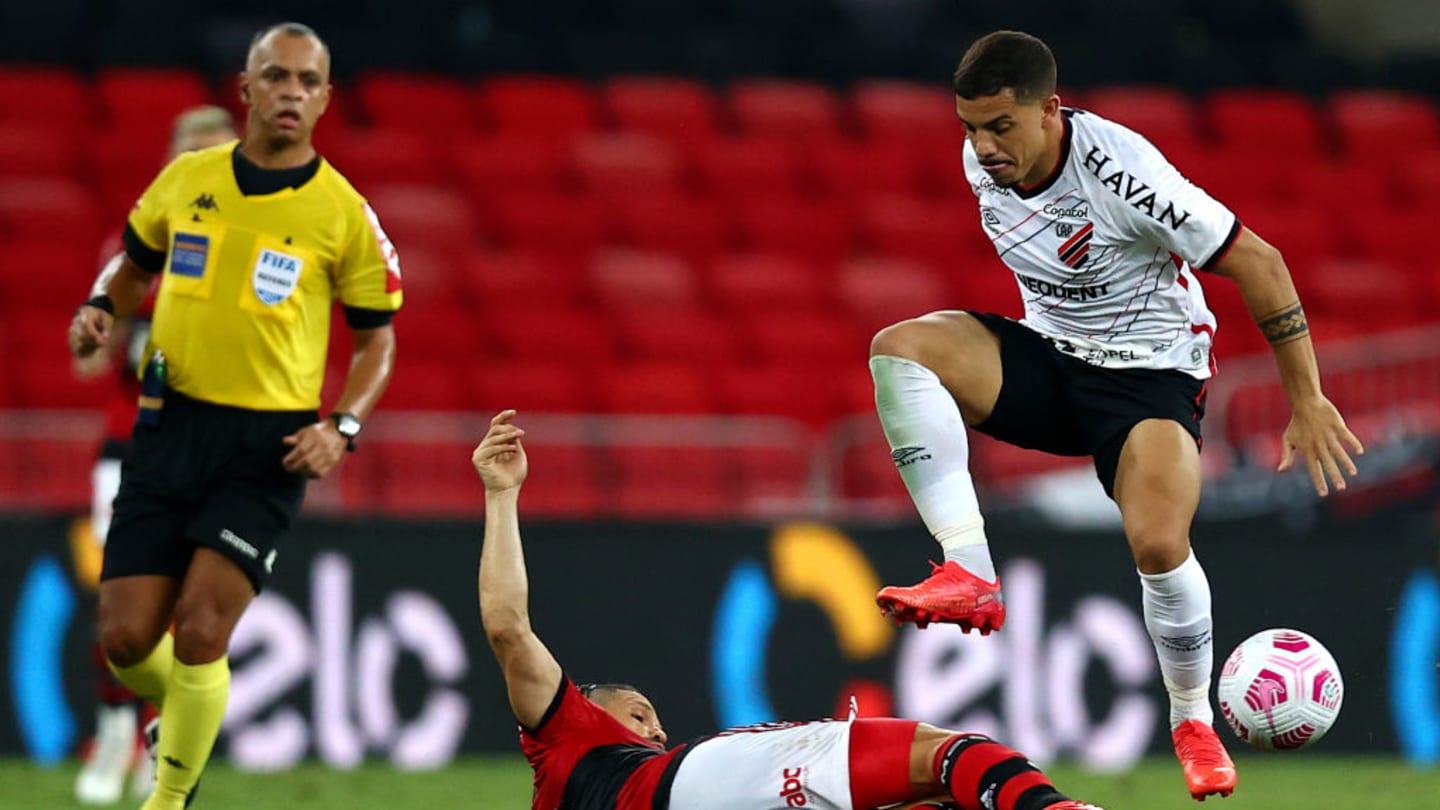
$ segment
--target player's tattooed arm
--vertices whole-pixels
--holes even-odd
[[[1269,343],[1273,346],[1279,346],[1296,340],[1308,334],[1308,324],[1302,307],[1298,300],[1256,319],[1258,324]]]

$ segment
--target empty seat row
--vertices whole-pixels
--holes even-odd
[[[871,80],[859,82],[845,92],[814,82],[767,79],[737,80],[718,92],[696,79],[624,76],[593,85],[573,78],[550,76],[498,76],[471,83],[431,74],[369,72],[337,87],[332,100],[332,124],[371,123],[446,139],[470,129],[508,132],[534,137],[615,127],[659,134],[674,140],[704,140],[726,130],[809,140],[818,134],[858,132],[902,140],[942,141],[960,137],[950,92],[943,82],[923,84]],[[1440,119],[1433,101],[1422,96],[1383,91],[1340,90],[1319,103],[1289,90],[1223,88],[1197,100],[1169,87],[1113,86],[1061,94],[1065,100],[1136,126],[1166,148],[1214,142],[1226,149],[1302,158],[1333,148],[1364,160],[1394,148],[1440,147]],[[51,122],[83,133],[95,123],[162,132],[170,116],[187,106],[216,101],[236,107],[239,97],[232,78],[219,93],[198,73],[175,69],[110,68],[100,71],[93,80],[62,69],[11,67],[0,70],[0,98],[45,98],[46,104],[7,104],[0,119]]]

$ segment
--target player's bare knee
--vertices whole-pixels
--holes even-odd
[[[1138,530],[1129,533],[1128,539],[1137,568],[1144,574],[1158,574],[1173,570],[1183,563],[1189,554],[1189,546],[1188,537],[1173,531],[1156,531]]]
[[[916,728],[911,750],[910,781],[917,795],[926,795],[939,794],[945,792],[945,786],[941,783],[936,767],[936,761],[944,744],[958,733],[921,722]]]
[[[154,648],[159,639],[159,635],[135,622],[128,622],[118,618],[102,618],[99,625],[99,642],[104,655],[109,662],[118,667],[130,667],[143,661]]]
[[[183,600],[177,605],[175,620],[175,647],[177,659],[187,664],[203,664],[217,659],[225,654],[236,617],[215,601],[206,599]]]

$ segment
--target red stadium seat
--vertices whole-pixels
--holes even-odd
[[[468,254],[467,250],[444,250],[444,242],[406,238],[403,245],[397,248],[402,274],[402,286],[406,318],[434,309],[460,309],[466,287],[463,281],[464,261]],[[384,225],[389,230],[389,221]]]
[[[500,350],[499,360],[505,358],[522,361],[555,361],[558,357],[578,364],[609,360],[615,353],[615,336],[609,322],[588,309],[551,307],[523,307],[496,301],[486,306],[473,325],[476,330],[490,335],[492,341]]]
[[[739,447],[731,459],[735,467],[732,477],[737,489],[735,511],[744,516],[809,516],[813,511],[812,496],[812,454],[806,446],[784,447]]]
[[[578,413],[594,410],[593,395],[579,369],[565,359],[497,360],[487,357],[469,364],[469,373],[473,380],[475,410],[486,414],[513,407],[523,413],[540,412]]]
[[[0,67],[0,97],[9,102],[0,106],[0,121],[41,125],[70,131],[77,135],[85,133],[91,128],[94,116],[87,84],[79,74],[68,70],[37,67]],[[21,99],[43,99],[45,103],[16,103]]]
[[[521,249],[535,249],[576,260],[589,256],[608,237],[605,207],[593,198],[568,195],[531,192],[517,192],[492,198],[485,212],[486,230],[500,245]]]
[[[699,447],[612,447],[606,451],[604,466],[611,489],[607,500],[618,515],[632,519],[733,517],[735,512],[733,471],[729,462],[735,451],[728,448]]]
[[[771,137],[749,137],[717,140],[698,150],[694,156],[695,166],[703,188],[717,197],[742,204],[757,198],[798,195],[804,186],[804,169],[796,147],[787,141]]]
[[[672,194],[679,190],[681,162],[678,151],[668,143],[651,136],[620,133],[590,134],[572,145],[571,156],[582,186],[593,195],[614,199],[622,199],[636,195]]]
[[[620,128],[627,131],[649,134],[676,142],[708,141],[716,136],[717,104],[712,94],[704,85],[692,80],[664,77],[617,77],[606,81],[601,90],[603,102]]]
[[[501,133],[539,137],[562,138],[594,129],[596,122],[595,106],[587,89],[577,80],[554,77],[530,76],[492,77],[483,82],[476,94],[482,114],[492,128]]]
[[[837,134],[840,130],[840,102],[833,91],[818,83],[785,80],[747,79],[732,83],[727,94],[730,106],[744,132],[756,135],[768,135],[807,140]]]
[[[710,199],[663,195],[637,195],[614,200],[613,213],[618,241],[640,249],[673,252],[699,261],[731,248],[733,241],[731,225],[723,210]]]
[[[912,142],[928,147],[938,147],[947,144],[959,149],[965,137],[965,132],[956,115],[954,94],[941,85],[871,80],[857,83],[850,92],[851,101],[860,124],[871,139]]]
[[[452,78],[430,74],[366,71],[355,79],[355,93],[371,125],[377,128],[409,132],[450,141],[472,129],[473,123],[467,90],[462,83]]]
[[[1342,237],[1350,255],[1391,263],[1400,268],[1412,268],[1415,273],[1435,273],[1433,265],[1416,257],[1425,255],[1417,249],[1417,238],[1433,230],[1437,221],[1434,210],[1412,209],[1393,211],[1352,209],[1338,222],[1344,229]]]
[[[607,412],[625,414],[696,414],[713,412],[714,406],[709,384],[701,370],[692,364],[671,362],[615,364],[597,369],[593,375],[598,404]]]
[[[847,260],[838,270],[836,288],[841,302],[862,332],[872,333],[888,325],[937,310],[957,308],[964,303],[955,300],[941,273],[928,265],[908,259],[867,258]]]
[[[712,300],[732,313],[785,313],[818,309],[829,303],[828,275],[817,269],[815,265],[804,258],[783,254],[745,253],[718,256],[711,262],[707,276]]]
[[[1395,196],[1392,202],[1407,209],[1426,210],[1440,214],[1440,149],[1407,155],[1405,170],[1401,172],[1395,172],[1391,180]]]
[[[1386,91],[1343,91],[1332,94],[1329,100],[1329,109],[1342,147],[1352,160],[1369,162],[1398,150],[1419,151],[1440,149],[1440,117],[1433,102],[1425,96]]]
[[[181,69],[139,68],[106,68],[96,78],[95,87],[104,117],[111,127],[142,131],[153,134],[157,142],[164,144],[176,115],[194,106],[214,103],[214,97],[208,82],[198,73]]]
[[[68,306],[40,308],[30,305],[18,311],[12,309],[6,314],[8,341],[4,358],[0,362],[0,374],[7,378],[11,403],[19,408],[101,408],[113,391],[113,378],[109,373],[88,381],[77,380],[71,372],[71,359],[64,338],[74,303]]]
[[[373,447],[377,460],[374,501],[366,505],[391,514],[418,516],[464,516],[477,517],[483,513],[484,497],[477,492],[477,483],[465,452],[449,444],[419,444],[385,443]],[[387,410],[393,405],[387,392],[386,403]]]
[[[423,246],[436,253],[463,256],[478,239],[475,217],[466,198],[458,192],[420,185],[376,185],[366,193],[369,203],[379,217],[384,229],[402,255],[408,245]]]
[[[471,410],[475,398],[471,394],[471,383],[465,374],[458,373],[454,361],[432,359],[417,351],[415,355],[403,362],[397,363],[384,397],[385,410]],[[404,342],[407,328],[424,325],[429,319],[412,318],[410,325],[402,324],[397,317],[397,341]],[[447,350],[451,352],[461,348],[452,341]]]
[[[613,323],[629,358],[646,362],[695,363],[707,368],[734,362],[740,357],[741,349],[735,330],[728,320],[704,310],[674,307],[651,307],[642,305],[625,308],[613,313]]]
[[[920,166],[914,153],[903,143],[869,141],[836,140],[820,143],[808,150],[810,164],[822,193],[848,199],[863,194],[888,193],[905,194],[917,191],[919,187]]]
[[[430,141],[420,134],[404,131],[371,129],[355,131],[329,145],[325,152],[325,158],[362,193],[368,196],[372,188],[381,184],[438,184],[448,171]]]
[[[1205,102],[1205,115],[1219,138],[1221,147],[1237,161],[1252,169],[1254,161],[1293,162],[1316,158],[1324,148],[1321,123],[1312,104],[1298,93],[1282,90],[1230,90],[1215,90]]]
[[[1233,210],[1251,204],[1275,204],[1293,200],[1295,196],[1294,176],[1304,171],[1315,157],[1297,158],[1294,163],[1278,160],[1265,161],[1251,156],[1245,149],[1225,149],[1171,156],[1172,164],[1190,181]]]
[[[1360,161],[1333,162],[1328,161],[1311,165],[1293,174],[1290,179],[1296,205],[1327,208],[1333,200],[1343,198],[1356,207],[1386,208],[1394,204],[1395,191],[1388,186],[1386,174],[1369,170]]]
[[[834,367],[853,363],[863,365],[867,360],[870,335],[863,332],[845,315],[833,312],[803,312],[754,315],[740,321],[747,331],[760,359],[767,362],[823,367]]]
[[[1091,88],[1086,97],[1086,108],[1138,132],[1168,155],[1173,152],[1187,154],[1204,148],[1207,136],[1199,124],[1192,101],[1182,91],[1152,84]]]
[[[1237,208],[1236,213],[1242,223],[1266,241],[1280,250],[1292,268],[1302,268],[1340,254],[1341,245],[1333,214],[1327,210],[1327,200],[1317,200],[1305,205],[1261,204],[1247,205]],[[1197,263],[1204,258],[1194,258]]]
[[[590,446],[527,443],[526,450],[532,464],[546,473],[528,478],[525,485],[526,513],[543,516],[572,519],[589,518],[599,515],[608,504],[599,484],[602,469],[596,459],[597,451]],[[526,412],[520,405],[522,415]]]
[[[7,269],[0,273],[0,313],[13,314],[37,309],[62,315],[88,296],[88,291],[99,268],[99,254],[94,245],[81,241],[58,239],[43,239],[35,241],[5,242],[4,253]]]
[[[26,176],[49,177],[68,180],[83,180],[86,162],[78,147],[77,136],[72,130],[33,123],[0,121],[0,176]]]
[[[617,249],[601,251],[595,255],[589,266],[588,273],[591,284],[599,300],[613,307],[687,307],[695,304],[699,297],[699,281],[695,269],[682,258],[672,254],[654,253]]]
[[[9,241],[57,240],[62,243],[87,245],[93,249],[99,236],[100,224],[94,198],[88,188],[72,180],[39,178],[29,179],[0,179],[0,238]]]
[[[86,150],[89,156],[91,174],[98,181],[101,209],[108,225],[120,226],[136,201],[165,165],[169,140],[167,135],[158,136],[153,132],[118,129],[108,129],[93,134]]]
[[[1314,266],[1312,273],[1296,273],[1296,283],[1307,311],[1315,318],[1317,326],[1329,320],[1346,321],[1363,312],[1365,322],[1372,323],[1376,315],[1382,315],[1386,326],[1393,327],[1415,324],[1434,319],[1436,313],[1430,307],[1430,283],[1425,275],[1401,269],[1403,265],[1392,265],[1377,259],[1332,259]]]
[[[555,141],[519,136],[486,136],[463,139],[455,146],[453,170],[457,172],[461,187],[472,200],[479,201],[521,193],[558,193],[573,186],[564,157],[566,148]]]
[[[746,364],[735,366],[719,366],[713,373],[718,403],[723,412],[741,415],[764,415],[783,416],[799,420],[815,428],[824,428],[841,409],[833,370],[828,367],[803,364]]]
[[[943,268],[953,267],[963,257],[972,253],[993,250],[987,232],[982,228],[975,200],[936,200],[915,196],[887,194],[864,198],[858,205],[857,224],[861,237],[870,249],[878,253],[921,260]]]
[[[436,305],[432,303],[424,304],[407,299],[401,311],[394,319],[397,341],[408,356],[417,358],[472,357],[485,350],[487,341],[485,334],[476,327],[476,316],[473,312],[454,304]]]
[[[821,262],[833,262],[850,253],[852,246],[852,226],[849,215],[838,205],[775,198],[758,198],[736,210],[735,216],[742,244],[750,250],[761,251],[786,252]]]
[[[463,300],[482,307],[519,306],[529,308],[544,307],[548,305],[567,307],[578,303],[589,290],[578,267],[541,252],[525,250],[521,251],[477,251],[467,256],[457,280]]]

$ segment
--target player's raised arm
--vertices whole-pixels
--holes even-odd
[[[501,666],[512,709],[521,726],[536,729],[559,690],[563,674],[557,661],[533,632],[528,613],[528,581],[519,532],[518,494],[528,472],[528,462],[521,440],[525,432],[512,423],[517,412],[508,409],[495,416],[486,435],[472,455],[472,461],[486,488],[485,532],[479,570],[479,598],[482,623],[489,642]]]
[[[1363,445],[1348,429],[1342,416],[1322,392],[1318,367],[1307,321],[1291,276],[1279,252],[1248,229],[1243,229],[1229,251],[1212,270],[1217,274],[1235,279],[1246,304],[1273,349],[1292,411],[1292,418],[1284,433],[1282,457],[1277,470],[1290,470],[1297,449],[1304,456],[1317,493],[1326,496],[1331,488],[1345,490],[1345,475],[1354,476],[1358,473],[1349,453],[1363,454]]]

